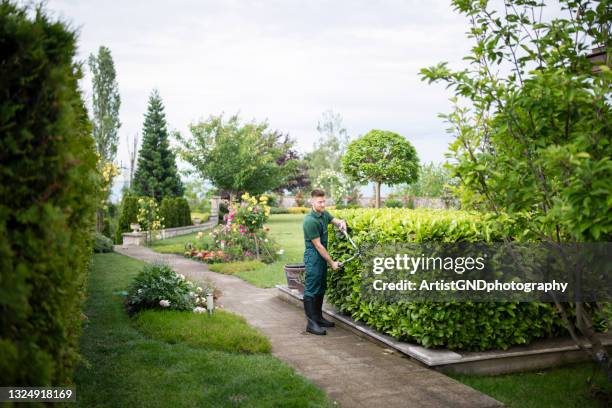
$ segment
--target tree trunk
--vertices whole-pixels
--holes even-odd
[[[380,208],[381,203],[380,194],[380,189],[381,183],[377,181],[375,183],[375,208]]]

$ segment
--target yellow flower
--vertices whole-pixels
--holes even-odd
[[[242,200],[245,201],[249,200],[250,196],[248,192],[245,192],[241,197]]]

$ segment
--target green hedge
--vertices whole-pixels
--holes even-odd
[[[165,228],[171,228],[192,225],[190,208],[187,199],[180,197],[165,197],[160,204],[160,211],[161,215],[164,219],[163,224]]]
[[[362,300],[360,289],[361,284],[359,262],[352,261],[343,268],[328,274],[328,299],[343,312],[377,330],[402,340],[416,342],[426,347],[444,346],[453,349],[476,350],[505,349],[513,345],[527,344],[535,338],[550,337],[564,331],[560,318],[551,304],[535,302],[494,302],[481,303],[439,302],[387,303]],[[489,215],[450,210],[362,209],[334,211],[333,215],[347,220],[350,234],[357,245],[365,243],[417,242],[500,242],[504,236],[516,236],[519,227]],[[354,252],[345,239],[330,233],[329,252],[335,260]]]
[[[4,1],[0,5],[0,41],[2,52],[0,70],[0,175],[0,285],[0,386],[57,386],[71,384],[73,368],[79,360],[78,349],[85,284],[91,257],[96,204],[101,177],[96,170],[96,156],[84,102],[78,87],[78,81],[82,75],[76,61],[76,34],[63,23],[50,20],[41,8],[37,11],[16,6]]]
[[[122,241],[122,234],[126,232],[131,232],[130,223],[138,223],[137,219],[139,207],[138,200],[140,197],[133,195],[127,195],[127,194],[123,196],[121,203],[118,222],[116,233],[115,242],[121,245]]]

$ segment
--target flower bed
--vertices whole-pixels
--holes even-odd
[[[228,262],[250,260],[256,259],[270,264],[279,258],[280,252],[277,244],[268,236],[269,228],[264,226],[270,214],[270,209],[267,205],[267,196],[262,196],[258,199],[245,192],[240,203],[234,203],[230,205],[229,212],[224,217],[224,222],[207,235],[199,233],[195,242],[186,243],[184,255],[193,259],[208,263]]]

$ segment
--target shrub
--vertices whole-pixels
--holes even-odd
[[[4,1],[0,3],[0,33],[2,53],[0,68],[0,210],[0,367],[1,386],[58,386],[71,384],[73,369],[78,360],[78,342],[80,333],[84,287],[92,251],[95,206],[99,199],[100,175],[97,171],[91,128],[78,84],[81,73],[76,59],[76,34],[63,23],[50,20],[41,5],[36,11]]]
[[[338,210],[345,209],[357,209],[361,207],[358,204],[350,203],[345,205],[341,204],[336,206],[337,211]]]
[[[287,210],[289,214],[304,214],[308,213],[311,209],[312,208],[306,207],[289,207]]]
[[[126,232],[131,232],[130,223],[138,223],[137,219],[138,215],[139,207],[138,201],[140,197],[132,195],[124,195],[121,202],[116,237],[115,242],[122,243],[122,234]]]
[[[99,233],[95,233],[95,238],[93,248],[94,253],[102,253],[113,252],[113,243],[111,239]]]
[[[289,212],[287,208],[281,207],[271,207],[270,210],[270,214],[288,214]]]
[[[177,213],[179,214],[178,219],[178,226],[187,226],[192,225],[191,216],[191,212],[188,201],[184,197],[176,198],[177,206]]]
[[[402,208],[403,206],[403,205],[402,201],[395,199],[389,199],[384,202],[384,207],[389,208]]]
[[[205,305],[205,298],[207,293],[214,293],[214,287],[209,282],[204,288],[196,287],[182,275],[178,274],[167,264],[159,263],[146,265],[133,281],[129,288],[126,303],[128,313],[132,315],[144,309],[192,310],[196,307]]]
[[[178,226],[177,213],[175,204],[177,203],[174,198],[170,197],[166,197],[162,199],[159,209],[160,215],[163,219],[163,223],[166,228],[172,228]]]
[[[481,350],[492,349],[504,349],[516,344],[527,344],[533,339],[556,335],[563,330],[560,318],[551,304],[535,302],[483,302],[477,303],[463,302],[421,302],[403,303],[365,302],[361,295],[361,269],[358,262],[350,262],[342,269],[328,275],[329,300],[343,312],[379,331],[402,340],[414,341],[426,347],[445,346],[451,349]],[[500,242],[504,236],[518,237],[519,227],[505,222],[503,216],[499,217],[471,212],[447,210],[363,209],[338,211],[333,215],[347,220],[352,238],[357,245],[368,243],[384,244],[394,242]],[[352,247],[343,239],[336,238],[335,234],[330,234],[329,252],[334,260],[353,253]]]

